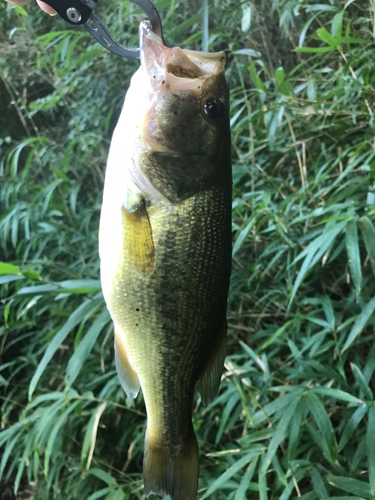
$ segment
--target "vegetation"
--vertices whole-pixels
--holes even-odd
[[[162,1],[156,2],[162,15],[167,43],[195,49],[225,50],[228,56],[227,77],[231,88],[234,190],[233,211],[233,269],[229,303],[229,352],[219,397],[206,409],[197,397],[193,420],[200,447],[200,500],[375,499],[375,348],[374,341],[375,279],[375,92],[375,8],[372,0],[254,0]],[[145,418],[142,396],[133,401],[126,398],[115,374],[112,326],[100,292],[97,232],[105,165],[111,135],[136,61],[120,60],[95,43],[85,31],[40,13],[36,6],[15,7],[0,3],[0,261],[0,362],[0,499],[144,499],[141,474]],[[128,1],[99,2],[98,13],[117,39],[135,46],[140,13]]]

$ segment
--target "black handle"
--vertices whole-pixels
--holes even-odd
[[[43,0],[50,6],[67,22],[74,25],[81,25],[87,22],[88,19],[92,12],[95,7],[97,0]]]

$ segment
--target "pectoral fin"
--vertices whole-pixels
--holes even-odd
[[[123,334],[118,325],[115,325],[115,360],[117,373],[120,380],[121,385],[124,390],[129,398],[134,399],[137,395],[139,391],[140,385],[137,373],[133,369],[130,364],[126,353],[125,348],[123,341]]]
[[[155,265],[155,253],[152,234],[152,230],[146,207],[146,202],[142,199],[129,209],[122,206],[124,245],[124,254],[129,264],[141,273],[152,273]]]
[[[199,391],[201,395],[202,401],[205,406],[211,403],[216,396],[219,388],[226,353],[227,331],[227,324],[225,320],[218,334],[217,342],[211,353],[207,363],[203,371],[199,380]]]

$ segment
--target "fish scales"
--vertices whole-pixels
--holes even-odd
[[[144,471],[145,493],[170,494],[173,500],[192,500],[196,498],[198,475],[198,451],[191,418],[194,388],[199,379],[202,398],[206,403],[212,400],[218,387],[225,354],[227,293],[229,284],[231,255],[231,180],[228,93],[223,75],[223,54],[203,54],[166,48],[146,23],[141,24],[141,39],[142,67],[133,79],[112,143],[107,168],[100,229],[101,276],[104,296],[115,325],[116,364],[122,385],[130,397],[135,397],[140,385],[144,395],[148,419],[145,443]],[[215,114],[201,117],[208,102]]]

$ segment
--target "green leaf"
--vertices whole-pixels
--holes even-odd
[[[359,368],[358,366],[353,363],[350,364],[354,376],[357,383],[360,389],[363,393],[366,399],[367,399],[371,401],[375,398],[373,398],[373,394],[363,374]]]
[[[331,47],[321,47],[317,48],[311,47],[298,47],[294,49],[296,51],[294,52],[309,53],[313,53],[320,54],[330,52],[334,50],[335,50],[335,48],[330,46]]]
[[[222,412],[221,411],[220,424],[217,433],[215,441],[216,445],[220,440],[225,429],[225,426],[233,410],[240,400],[238,392],[235,392],[229,399]]]
[[[22,16],[26,16],[27,18],[28,14],[27,11],[22,7],[18,5],[13,8],[18,12],[16,13],[18,13],[22,15]]]
[[[310,391],[306,394],[307,398],[307,404],[320,432],[322,440],[322,449],[326,457],[330,462],[334,463],[337,455],[337,445],[333,428],[324,406],[318,397],[312,392]]]
[[[288,321],[274,332],[260,347],[259,350],[263,350],[273,344],[275,340],[284,334],[294,323],[294,319]]]
[[[258,75],[255,66],[256,65],[252,62],[249,66],[249,72],[251,79],[253,82],[256,88],[262,92],[267,93],[267,89],[260,77]]]
[[[96,500],[106,498],[107,500],[107,496],[106,495],[112,491],[113,491],[113,487],[109,486],[100,490],[99,490],[88,497],[87,500]]]
[[[366,305],[361,312],[351,330],[342,350],[342,352],[348,349],[362,332],[373,313],[375,309],[375,297],[373,297]]]
[[[267,486],[267,478],[266,474],[261,471],[265,471],[265,459],[266,458],[262,457],[261,464],[258,476],[259,490],[259,500],[266,500],[268,499]]]
[[[287,449],[288,454],[288,458],[291,462],[295,456],[299,442],[299,437],[302,431],[301,425],[303,416],[305,412],[306,405],[304,396],[302,395],[300,398],[299,402],[294,414],[293,419],[293,425],[289,425],[289,438],[288,451]]]
[[[347,477],[329,476],[328,479],[329,484],[330,484],[348,493],[351,493],[359,497],[371,500],[370,488],[368,484],[358,480],[351,478]]]
[[[118,487],[117,481],[109,474],[106,472],[100,469],[96,468],[89,470],[89,474],[93,475],[98,478],[107,483],[108,485],[109,486],[114,487]]]
[[[256,223],[257,219],[257,217],[253,217],[248,223],[241,231],[236,239],[235,243],[233,247],[233,254],[234,254],[239,250],[242,245],[242,244]]]
[[[339,452],[344,448],[366,414],[367,414],[368,408],[366,404],[362,404],[351,416],[344,428],[339,442],[338,447]]]
[[[251,24],[251,17],[252,9],[251,5],[246,5],[244,4],[242,8],[241,31],[245,32],[249,31]]]
[[[329,297],[325,295],[321,297],[322,304],[323,308],[327,321],[327,322],[332,329],[335,327],[335,317],[331,301]]]
[[[375,497],[375,406],[373,402],[369,408],[368,420],[366,436],[366,440],[368,460],[368,471],[370,486],[370,492],[373,497]]]
[[[107,403],[103,403],[97,407],[96,411],[92,414],[90,419],[86,430],[82,448],[81,453],[81,464],[82,470],[89,470],[93,455],[96,441],[97,431],[101,415],[102,415],[106,407]]]
[[[320,236],[315,239],[299,254],[292,264],[293,265],[305,256],[304,261],[299,272],[291,293],[288,307],[290,307],[299,288],[305,276],[322,257],[328,250],[330,246],[338,235],[345,227],[345,222],[337,223],[328,223]]]
[[[79,344],[75,352],[69,360],[66,371],[66,386],[71,387],[78,375],[85,361],[90,353],[96,342],[98,337],[106,324],[111,320],[108,310],[105,308],[95,320],[83,339]]]
[[[339,400],[358,405],[359,404],[363,404],[363,401],[362,401],[358,398],[342,390],[338,389],[322,387],[317,387],[315,386],[312,390],[314,393],[330,397]]]
[[[321,476],[319,472],[316,468],[312,468],[311,471],[311,477],[314,487],[315,492],[319,495],[319,499],[324,500],[329,498],[329,496]]]
[[[362,234],[368,256],[373,274],[375,277],[375,229],[371,221],[366,217],[362,217],[359,221],[358,225]]]
[[[332,47],[337,48],[340,46],[341,42],[341,36],[336,36],[336,37],[332,35],[324,28],[319,28],[321,29],[318,29],[316,33],[317,33],[318,37]]]
[[[201,498],[201,500],[207,498],[224,485],[247,464],[254,458],[259,455],[259,450],[258,448],[246,454],[245,456],[238,460],[225,472],[215,480]]]
[[[18,267],[8,263],[0,262],[0,275],[20,275],[22,274],[19,268]]]
[[[292,420],[298,404],[300,400],[297,396],[291,403],[283,412],[280,420],[274,431],[272,438],[268,447],[267,453],[263,462],[263,467],[266,467],[261,471],[265,475],[268,468],[277,450],[282,442],[285,438],[288,427]]]
[[[279,411],[283,409],[289,405],[303,392],[303,388],[297,388],[293,389],[291,393],[282,396],[278,398],[266,405],[260,410],[255,413],[253,417],[253,424],[255,428],[262,423],[267,420],[267,417],[271,417],[274,413]]]
[[[13,450],[20,438],[22,431],[18,433],[17,432],[13,439],[8,441],[6,445],[5,449],[2,455],[0,466],[0,482],[2,477],[7,463],[9,458],[10,457]]]
[[[26,287],[21,288],[17,293],[19,295],[36,295],[54,292],[60,292],[59,288],[55,285],[45,284],[46,285],[41,285]]]
[[[358,239],[357,223],[355,217],[354,219],[349,220],[346,226],[346,232],[345,236],[349,265],[351,272],[351,274],[356,291],[357,297],[358,297],[361,291],[361,266]]]
[[[62,328],[57,333],[49,344],[37,369],[30,383],[29,390],[29,400],[30,400],[38,382],[48,364],[59,347],[68,335],[73,329],[76,326],[87,317],[93,313],[101,303],[103,299],[99,298],[92,300],[87,300],[76,309]]]
[[[0,276],[0,285],[23,279],[25,279],[24,276],[12,275],[2,275],[4,276]]]
[[[45,477],[48,477],[50,460],[53,448],[54,443],[57,435],[69,414],[73,412],[73,411],[80,402],[81,401],[75,401],[70,403],[68,407],[62,413],[57,419],[55,425],[54,425],[50,434],[45,452],[44,461],[44,469]]]
[[[34,270],[26,270],[28,271],[23,271],[23,275],[27,278],[34,281],[41,281],[43,280],[41,276]]]
[[[246,500],[246,493],[248,489],[248,487],[254,475],[258,462],[258,458],[260,457],[255,457],[251,462],[245,472],[241,480],[241,482],[237,490],[237,492],[234,500]]]
[[[293,88],[290,84],[284,71],[283,68],[279,67],[275,72],[275,76],[278,86],[277,84],[278,91],[279,91],[284,95],[289,96],[293,95]]]

